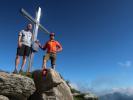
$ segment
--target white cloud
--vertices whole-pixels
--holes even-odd
[[[88,83],[79,82],[75,83],[71,83],[70,81],[69,85],[72,86],[70,87],[80,91],[84,93],[88,93],[89,91],[89,93],[93,92],[91,88],[90,88]]]
[[[132,62],[131,61],[128,61],[124,62],[120,62],[118,63],[120,66],[128,68],[132,66]]]
[[[100,77],[95,78],[97,79],[92,80],[89,82],[76,82],[78,83],[74,82],[71,82],[69,83],[71,87],[78,90],[86,93],[87,92],[96,93],[100,92],[99,93],[103,90],[107,90],[108,89],[109,90],[113,88],[111,87],[117,87],[120,82],[119,78],[118,77],[110,76],[104,76]]]
[[[128,95],[133,95],[133,87],[129,87],[127,88],[113,88],[112,90],[113,94],[115,92],[117,92]]]
[[[70,83],[68,84],[72,87],[71,88],[79,90],[79,88],[77,84],[75,83]]]
[[[99,91],[100,90],[97,91],[96,89],[92,91],[94,93],[98,96],[103,96],[109,94],[119,93],[122,94],[130,96],[133,96],[133,88],[109,88],[111,89],[106,88],[108,89],[103,89]]]
[[[110,75],[106,76],[108,75],[104,76],[98,77],[97,78],[91,81],[91,87],[95,89],[96,90],[101,90],[109,88],[107,89],[109,89],[113,87],[117,87],[115,86],[119,85],[120,81],[119,77],[115,75],[109,76]]]
[[[112,94],[117,92],[118,93],[124,94],[129,96],[133,96],[133,87],[126,87],[124,88],[114,88],[108,89],[104,89],[100,91],[96,91],[95,93],[99,96],[102,96],[108,94]]]
[[[98,87],[98,86],[96,86],[96,84],[92,86],[96,86],[96,87],[92,87],[91,86],[89,87],[89,85],[87,85],[87,83],[82,83],[81,81],[80,83],[70,83],[70,85],[73,88],[82,92],[84,92],[84,93],[93,93],[96,94],[97,96],[106,95],[106,94],[113,94],[113,93],[117,92],[122,94],[125,94],[129,96],[133,96],[133,87],[121,87],[121,88],[116,87],[116,88],[114,87],[114,88],[113,87],[112,88],[107,86],[109,86],[109,84],[112,84],[111,80],[110,83],[107,82],[103,83],[104,85],[107,85],[106,88],[101,88],[101,86]],[[99,85],[102,84],[102,83],[100,83],[97,81],[98,82],[97,85],[98,85],[98,83],[99,83]]]

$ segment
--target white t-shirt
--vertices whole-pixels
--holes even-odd
[[[21,30],[19,34],[19,36],[22,36],[21,40],[22,44],[27,46],[31,47],[32,39],[32,33],[30,31],[22,30]]]

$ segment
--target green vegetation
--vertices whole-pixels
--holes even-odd
[[[77,96],[74,96],[74,100],[84,100],[84,94],[81,94]]]
[[[74,97],[74,100],[84,100],[84,98],[82,97]]]
[[[74,93],[79,93],[80,95],[81,92],[75,89],[72,89],[71,87],[71,92]]]

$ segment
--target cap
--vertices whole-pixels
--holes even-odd
[[[51,32],[53,33],[50,33],[50,36],[55,36],[55,33]]]

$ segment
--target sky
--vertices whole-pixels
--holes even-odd
[[[0,46],[0,69],[10,72],[14,71],[15,64],[15,60],[17,44],[18,33],[23,29],[24,29],[29,22],[26,18],[21,15],[20,10],[23,7],[31,16],[35,17],[36,8],[39,6],[42,8],[41,22],[40,23],[44,26],[51,32],[55,32],[56,36],[55,39],[61,43],[63,47],[63,51],[57,54],[57,60],[56,69],[65,79],[70,81],[73,86],[83,90],[90,89],[96,91],[100,91],[108,89],[119,88],[128,88],[133,87],[133,79],[130,77],[133,77],[133,5],[133,0],[11,0],[1,0],[0,7]],[[45,55],[45,51],[39,50],[34,57],[34,62],[32,70],[41,69],[43,55]],[[44,45],[49,38],[47,34],[42,31],[39,31],[38,36],[38,40]],[[50,67],[50,62],[48,62],[47,66]],[[27,70],[27,64],[24,69]],[[20,64],[19,67],[20,70]]]

